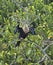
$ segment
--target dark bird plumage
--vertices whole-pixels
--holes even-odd
[[[25,33],[21,27],[18,26],[20,25],[17,25],[15,30],[14,33],[16,34],[17,31],[19,34],[19,39],[24,38],[29,34],[27,33]]]
[[[23,28],[19,27],[19,25],[17,25],[15,30],[14,31],[15,35],[17,31],[19,33],[19,37],[20,41],[19,40],[15,46],[19,46],[21,41],[21,39],[25,39],[28,35],[28,33],[32,33],[30,34],[35,35],[35,30],[33,26],[29,27],[26,25],[25,24]],[[33,25],[35,23],[31,24]],[[35,26],[36,25],[34,25],[34,26]]]

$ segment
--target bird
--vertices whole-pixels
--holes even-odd
[[[33,35],[35,35],[35,28],[33,24],[35,23],[32,23],[31,26],[26,25],[28,24],[23,25],[23,27],[19,27],[19,25],[17,25],[14,31],[14,33],[15,35],[18,31],[19,35],[19,39],[21,39],[16,43],[15,47],[19,46],[21,42],[21,40],[26,38],[27,37],[29,33]]]

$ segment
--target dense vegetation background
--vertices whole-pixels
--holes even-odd
[[[53,39],[53,4],[52,0],[0,0],[0,65],[53,65],[53,41],[52,43]],[[15,43],[19,40],[18,38],[19,34],[18,33],[14,34],[14,32],[15,28],[18,23],[19,21],[20,23],[21,28],[22,26],[21,22],[22,23],[26,22],[29,26],[31,22],[35,22],[36,23],[36,27],[35,29],[36,35],[33,35],[29,34],[27,38],[26,38],[21,42],[20,46],[15,48]]]

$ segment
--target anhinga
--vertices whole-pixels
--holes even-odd
[[[34,24],[36,23],[32,23],[30,27],[26,24],[24,25],[22,26],[24,27],[19,27],[19,25],[17,25],[15,30],[14,31],[15,35],[17,31],[19,33],[19,37],[20,41],[17,42],[15,46],[19,46],[20,45],[21,39],[25,39],[28,35],[28,33],[33,34],[31,35],[35,35],[35,26],[34,28],[35,25]]]

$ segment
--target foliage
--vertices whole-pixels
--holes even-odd
[[[43,61],[45,64],[46,65],[52,65],[53,63],[53,41],[52,43],[53,39],[53,2],[52,2],[49,0],[48,0],[47,4],[45,0],[1,0],[0,3],[0,65],[41,65],[41,64],[43,65],[41,61],[42,61],[42,58],[44,59]],[[15,28],[18,23],[19,21],[20,23],[21,28],[23,25],[21,24],[28,23],[26,24],[30,25],[30,23],[34,22],[36,23],[36,27],[35,29],[36,35],[33,35],[29,34],[28,37],[23,40],[22,41],[20,45],[20,46],[15,48],[15,43],[19,40],[18,37],[19,34],[17,33],[18,34],[14,34],[14,32]],[[45,58],[46,55],[46,60]]]

